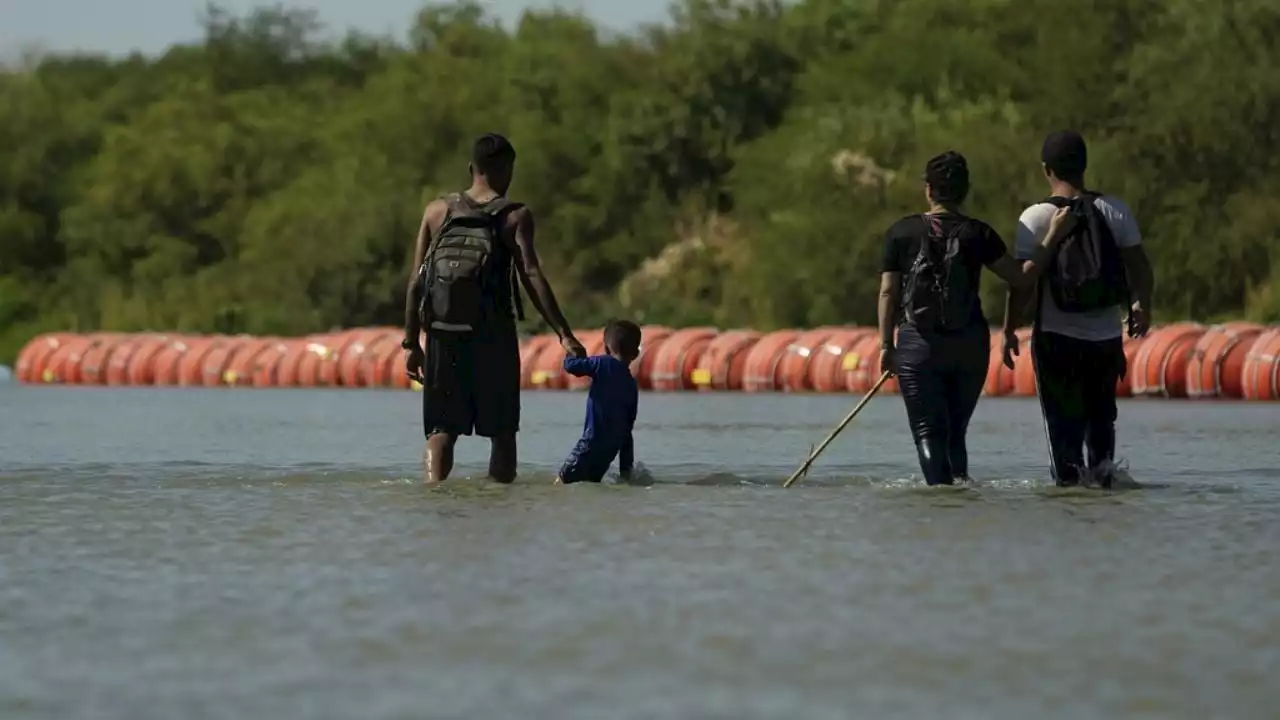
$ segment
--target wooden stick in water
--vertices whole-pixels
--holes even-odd
[[[800,477],[807,474],[808,469],[820,454],[849,423],[857,416],[870,400],[891,376],[891,372],[885,371],[864,397],[807,459],[783,484],[783,488],[789,488]]]

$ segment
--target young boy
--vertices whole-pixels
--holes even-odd
[[[600,482],[617,456],[620,474],[624,480],[629,478],[634,462],[633,427],[636,419],[638,403],[638,386],[628,367],[639,354],[641,331],[637,324],[627,321],[611,321],[604,331],[605,355],[589,357],[566,356],[562,366],[566,372],[575,376],[591,378],[583,434],[559,472],[557,483]]]

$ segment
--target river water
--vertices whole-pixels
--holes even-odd
[[[419,397],[406,392],[43,388],[0,385],[0,718],[165,718],[424,718],[1275,718],[1280,716],[1280,405],[1128,401],[1121,408],[1120,445],[1141,488],[1110,492],[1049,488],[1035,402],[1006,398],[982,402],[970,433],[975,488],[927,490],[918,481],[900,398],[877,398],[797,487],[783,491],[779,483],[846,412],[853,398],[834,396],[644,394],[636,453],[654,479],[651,485],[553,486],[549,481],[580,430],[584,396],[570,393],[526,393],[520,481],[510,488],[468,478],[434,490],[420,486]],[[488,452],[483,440],[462,442],[460,474],[481,474]]]

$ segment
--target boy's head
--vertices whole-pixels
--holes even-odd
[[[604,332],[605,349],[608,354],[627,364],[631,363],[639,354],[641,339],[641,330],[635,323],[624,320],[612,320],[607,325]]]

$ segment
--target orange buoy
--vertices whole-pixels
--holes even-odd
[[[583,345],[588,357],[604,354],[604,335],[603,330],[593,329],[594,330],[575,331],[575,335]],[[565,380],[567,388],[573,390],[585,390],[590,384],[589,378],[566,375]]]
[[[880,360],[880,339],[878,330],[863,337],[845,357],[841,365],[846,371],[846,389],[851,392],[863,394],[869,391],[879,379],[883,371]],[[898,393],[899,389],[897,377],[893,377],[882,385],[881,392],[888,394]]]
[[[363,351],[359,356],[355,369],[354,387],[378,387],[378,366],[383,360],[388,349],[395,351],[402,351],[401,342],[403,335],[402,331],[384,329],[380,334],[374,337],[367,342]]]
[[[234,354],[243,346],[253,340],[246,336],[225,336],[206,353],[201,363],[199,385],[210,388],[222,387],[224,374]]]
[[[1192,398],[1243,398],[1242,380],[1244,361],[1252,344],[1265,328],[1261,325],[1249,322],[1230,322],[1209,327],[1199,339],[1193,348],[1187,371],[1187,397]]]
[[[96,333],[91,335],[92,345],[84,352],[80,364],[80,384],[89,385],[105,385],[107,367],[111,355],[115,350],[117,346],[124,342],[127,336],[115,333]]]
[[[156,386],[179,386],[181,372],[180,368],[181,360],[190,347],[189,343],[196,339],[192,337],[177,337],[164,345],[156,354],[151,363],[152,384]]]
[[[1123,347],[1125,358],[1125,373],[1117,379],[1116,394],[1118,398],[1132,397],[1132,379],[1134,372],[1134,365],[1137,354],[1146,337],[1134,338],[1126,336]]]
[[[742,389],[747,392],[763,392],[776,391],[780,385],[777,371],[788,345],[800,335],[796,330],[784,329],[765,334],[752,346],[745,360]]]
[[[342,371],[341,360],[350,348],[358,343],[363,347],[361,341],[369,336],[369,328],[358,328],[328,335],[326,345],[329,351],[321,356],[317,374],[317,385],[324,387],[336,387],[342,385]]]
[[[836,392],[843,393],[848,391],[848,380],[847,376],[850,371],[845,369],[845,359],[853,351],[857,344],[877,331],[870,328],[850,327],[846,328],[834,328],[834,332],[815,348],[807,369],[808,377],[808,387],[818,392]]]
[[[184,342],[186,349],[178,359],[176,385],[183,387],[198,387],[203,385],[205,358],[224,341],[223,336],[194,336],[189,338]]]
[[[361,328],[347,332],[346,340],[336,351],[336,360],[332,363],[333,367],[329,372],[330,385],[346,387],[356,387],[361,385],[360,370],[364,356],[373,344],[386,336],[385,328]]]
[[[48,358],[45,362],[45,367],[41,372],[40,381],[44,383],[59,384],[78,384],[80,380],[80,365],[83,355],[93,344],[92,336],[71,336],[61,343]]]
[[[700,390],[742,390],[746,361],[751,350],[761,337],[760,333],[746,330],[731,330],[717,335],[709,341],[700,354],[697,365],[690,375],[689,381]]]
[[[29,341],[19,352],[14,369],[14,376],[20,383],[35,383],[43,381],[44,372],[50,359],[56,351],[70,336],[64,333],[46,333],[37,336]]]
[[[236,386],[252,386],[256,358],[274,344],[276,340],[270,337],[245,337],[240,342],[232,344],[217,380],[217,385]],[[206,357],[206,386],[210,380],[207,373],[211,369],[209,359]]]
[[[299,387],[316,387],[321,385],[321,371],[323,363],[333,354],[336,337],[332,335],[324,334],[307,337],[304,347],[304,352],[298,365],[296,381]]]
[[[1274,326],[1259,334],[1248,351],[1243,365],[1241,381],[1243,398],[1250,400],[1280,400],[1280,327]]]
[[[103,384],[110,386],[124,386],[129,385],[128,369],[134,354],[140,345],[154,336],[140,333],[123,335],[106,361],[106,366],[103,373]]]
[[[809,374],[810,365],[815,355],[823,345],[840,328],[830,327],[821,327],[800,333],[785,349],[778,367],[779,389],[786,392],[800,392],[814,390]]]
[[[521,389],[529,389],[533,387],[532,378],[534,370],[533,361],[537,355],[551,345],[559,346],[559,338],[554,334],[539,334],[531,337],[521,344],[520,351],[521,373]]]
[[[698,387],[692,377],[698,368],[703,352],[716,336],[716,329],[708,327],[693,327],[675,331],[665,339],[657,350],[650,379],[652,389],[658,391],[673,391],[692,390]]]
[[[652,390],[651,378],[658,351],[665,342],[673,333],[673,329],[663,326],[651,325],[641,327],[642,339],[640,353],[630,366],[633,376],[636,380],[638,388],[642,390]]]
[[[1158,395],[1174,398],[1185,398],[1187,370],[1195,344],[1208,328],[1197,323],[1175,323],[1153,330],[1137,352],[1134,364],[1134,373],[1131,377],[1132,394],[1136,396]]]
[[[162,335],[147,335],[136,344],[125,368],[124,373],[123,384],[131,386],[151,386],[155,384],[155,361],[162,351],[174,340],[170,337]]]

